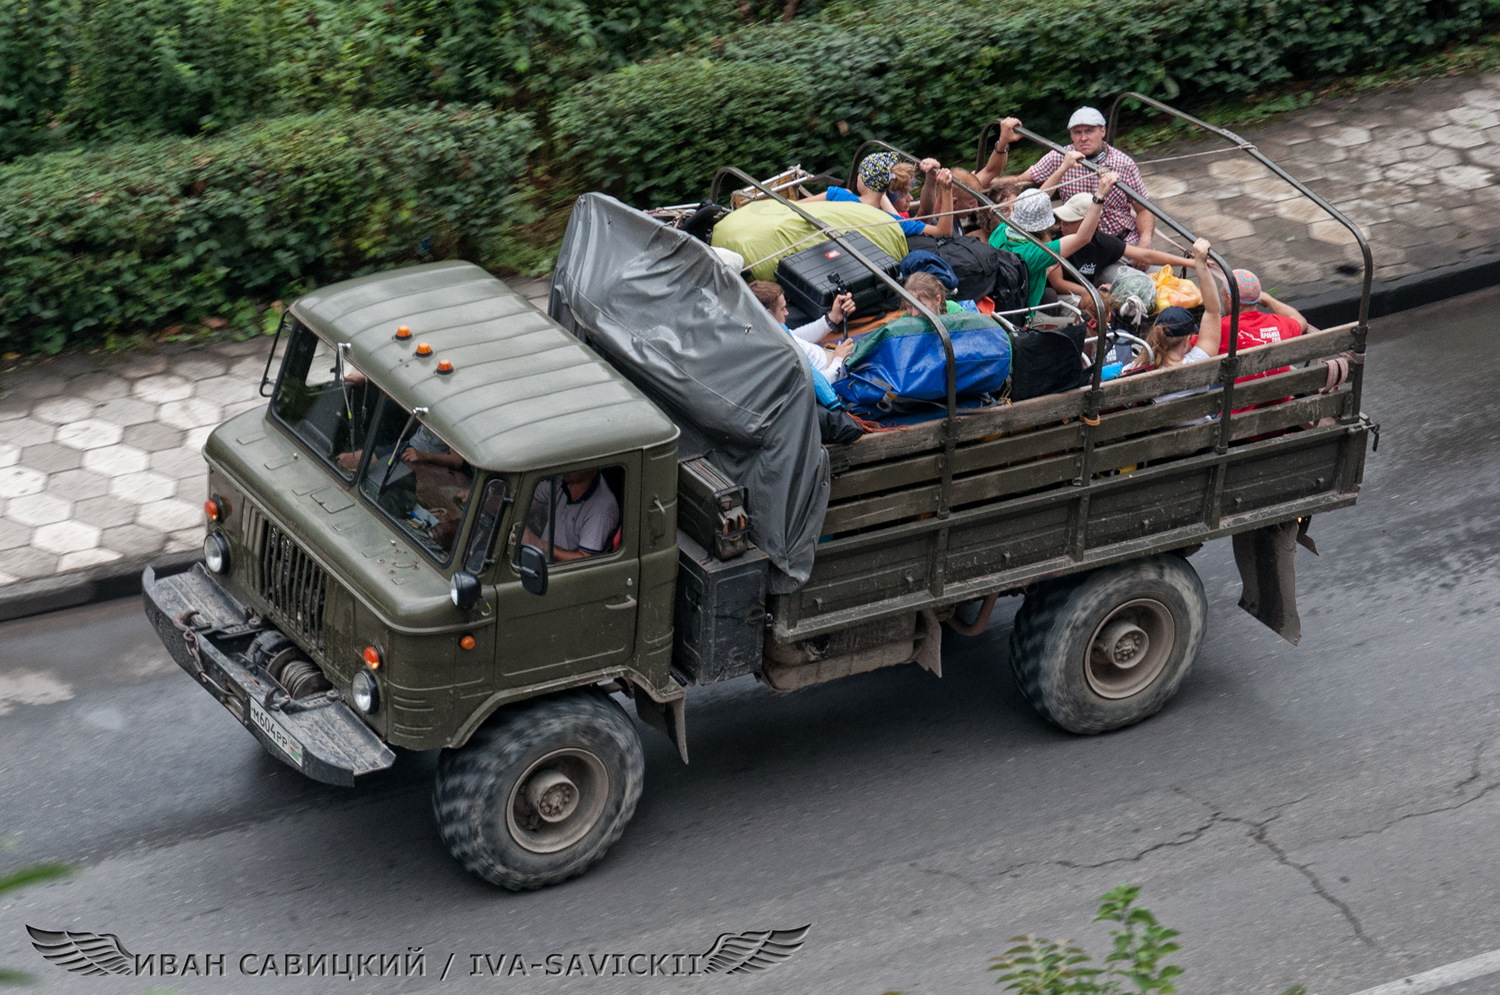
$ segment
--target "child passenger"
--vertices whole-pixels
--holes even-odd
[[[1206,291],[1203,295],[1205,304],[1203,317],[1195,323],[1190,312],[1180,307],[1169,307],[1162,310],[1145,338],[1155,362],[1144,353],[1122,371],[1129,373],[1153,369],[1162,369],[1205,361],[1218,355],[1222,334],[1220,293]],[[1192,246],[1196,271],[1202,280],[1210,281],[1210,291],[1217,290],[1208,262],[1209,241],[1200,237]],[[1186,390],[1157,399],[1167,400],[1197,392]]]
[[[954,234],[952,173],[945,169],[934,170],[931,179],[937,189],[937,211],[939,216],[933,224],[919,220],[901,218],[888,194],[893,191],[898,198],[903,191],[908,192],[916,170],[902,167],[900,158],[894,152],[879,152],[867,156],[861,161],[856,178],[857,192],[838,186],[829,186],[824,193],[805,198],[810,201],[859,201],[883,211],[897,220],[905,235],[924,235],[944,237]]]

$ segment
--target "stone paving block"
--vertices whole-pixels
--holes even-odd
[[[186,434],[183,430],[153,422],[132,425],[124,429],[122,441],[128,445],[152,453],[180,447]]]
[[[92,450],[114,445],[122,439],[123,428],[117,424],[92,418],[86,418],[60,426],[55,435],[56,444],[79,450]]]
[[[0,468],[10,467],[17,463],[21,454],[21,450],[20,446],[9,443],[0,443]]]
[[[57,569],[59,573],[63,573],[117,560],[121,558],[122,554],[115,550],[103,548],[94,548],[76,552],[65,553],[59,557]]]
[[[31,537],[32,528],[0,516],[0,551],[7,551],[28,545]]]
[[[57,555],[33,547],[27,546],[7,552],[4,564],[5,572],[20,580],[34,579],[51,576],[56,573],[59,559]]]
[[[68,386],[68,393],[73,396],[83,398],[95,402],[103,402],[127,396],[129,392],[129,383],[111,372],[97,371],[74,378]]]
[[[84,454],[83,467],[110,477],[145,470],[149,464],[147,454],[138,449],[121,444],[90,450]]]
[[[96,407],[93,417],[98,420],[110,422],[124,427],[153,422],[156,415],[156,405],[134,398],[123,396],[103,402]]]
[[[1393,219],[1416,227],[1430,229],[1442,227],[1449,223],[1443,212],[1434,211],[1427,205],[1416,203],[1407,203],[1392,207],[1390,212]]]
[[[206,463],[199,449],[184,447],[164,450],[151,454],[149,464],[151,469],[164,475],[179,480],[206,475]]]
[[[248,382],[253,382],[257,389],[262,375],[265,371],[266,357],[264,353],[254,355],[237,360],[229,369],[228,375],[238,379],[243,379]],[[270,371],[274,377],[275,370]]]
[[[1475,129],[1485,129],[1500,126],[1500,116],[1491,109],[1475,107],[1471,105],[1464,104],[1450,109],[1445,112],[1446,118],[1454,124]]]
[[[128,556],[150,555],[159,552],[165,541],[165,534],[159,530],[148,528],[133,524],[127,524],[103,529],[101,537],[101,547],[117,550]]]
[[[56,425],[63,425],[85,419],[92,415],[94,406],[90,400],[72,396],[62,396],[49,399],[36,404],[32,410],[32,418]]]
[[[232,402],[224,406],[224,416],[226,420],[246,411],[265,406],[266,401],[257,397],[252,399]]]
[[[24,378],[13,376],[5,383],[5,392],[8,399],[29,402],[34,402],[59,395],[65,388],[66,380],[62,378],[39,376]]]
[[[1440,183],[1462,191],[1467,191],[1489,185],[1492,180],[1492,174],[1489,170],[1476,166],[1453,166],[1439,170],[1438,177]]]
[[[50,474],[47,488],[47,492],[74,502],[102,496],[108,492],[109,482],[105,477],[83,469],[74,469]]]
[[[137,505],[109,496],[87,498],[77,502],[74,507],[73,516],[77,520],[106,529],[113,526],[128,525],[134,522],[137,510]]]
[[[177,493],[178,485],[177,479],[149,471],[127,474],[115,478],[109,482],[108,491],[113,496],[143,504],[172,497]]]
[[[163,533],[176,531],[201,525],[204,513],[200,505],[175,498],[170,498],[142,504],[137,513],[137,524]]]
[[[1500,110],[1500,92],[1491,89],[1481,88],[1466,90],[1460,97],[1464,106],[1493,110]]]
[[[46,485],[47,476],[44,472],[25,466],[14,466],[0,469],[0,499],[15,498],[42,493]]]
[[[193,393],[192,384],[186,379],[170,374],[157,374],[138,380],[132,388],[132,395],[144,401],[159,404],[172,401],[179,401],[191,397]]]
[[[1435,128],[1428,132],[1429,141],[1449,148],[1463,150],[1477,147],[1486,143],[1485,137],[1477,129],[1451,124]]]
[[[167,368],[167,358],[162,355],[139,355],[115,368],[117,375],[129,380],[138,380],[162,373]]]
[[[226,363],[219,358],[203,352],[197,352],[174,359],[168,363],[172,373],[191,381],[200,381],[222,376],[226,369]]]
[[[1352,232],[1341,224],[1331,219],[1313,222],[1308,228],[1313,238],[1319,241],[1335,245],[1356,244],[1357,240]]]
[[[230,375],[224,375],[198,381],[195,386],[195,397],[204,398],[221,404],[252,399],[260,400],[258,393],[258,377],[254,378],[238,377]]]
[[[33,535],[32,546],[47,552],[59,554],[80,552],[99,548],[101,531],[98,527],[76,521],[62,521],[38,527]]]
[[[202,526],[179,530],[172,533],[168,537],[162,551],[168,553],[193,551],[201,548],[205,540],[205,533]]]
[[[72,512],[72,501],[45,493],[36,493],[10,499],[5,506],[5,517],[22,524],[34,527],[67,520]]]
[[[1274,206],[1273,211],[1278,217],[1298,222],[1304,224],[1308,224],[1328,218],[1328,214],[1317,204],[1305,198],[1299,198],[1278,202]],[[1256,231],[1260,231],[1259,225]]]
[[[217,423],[205,424],[188,430],[184,446],[195,454],[201,456],[202,449],[212,431],[217,427]]]
[[[159,409],[157,418],[160,423],[176,428],[188,431],[205,426],[216,426],[222,418],[222,409],[220,405],[202,397],[195,397],[183,400],[170,401],[162,404]]]
[[[1408,249],[1429,244],[1437,237],[1432,230],[1409,225],[1399,221],[1391,221],[1374,226],[1365,233],[1372,245],[1388,244]]]

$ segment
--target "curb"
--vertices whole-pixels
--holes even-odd
[[[201,559],[201,552],[195,551],[134,557],[52,577],[12,583],[0,590],[0,623],[36,615],[139,594],[142,590],[141,575],[146,566],[153,565],[160,569],[184,569]]]
[[[11,584],[0,590],[0,622],[140,594],[141,574],[146,565],[182,570],[202,557],[197,551],[157,556],[138,557],[68,574]],[[1500,285],[1500,251],[1476,255],[1465,261],[1391,281],[1373,282],[1369,318],[1378,318]],[[1292,301],[1314,326],[1325,327],[1356,320],[1360,294],[1358,286],[1334,290]]]

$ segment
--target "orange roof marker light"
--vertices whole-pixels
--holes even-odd
[[[419,342],[416,347],[415,350],[416,355],[425,357],[432,355],[432,347],[427,342]]]
[[[412,334],[410,328],[407,326],[403,325],[398,327],[395,333],[395,338],[398,340],[405,340],[410,339]]]
[[[455,368],[449,360],[444,359],[438,361],[436,368],[436,372],[441,375],[451,374]]]

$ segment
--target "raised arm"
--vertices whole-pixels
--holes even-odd
[[[1062,183],[1067,173],[1074,169],[1085,158],[1082,152],[1071,148],[1067,152],[1063,153],[1061,162],[1057,168],[1042,185],[1042,189],[1050,193]]]
[[[1201,319],[1197,346],[1211,358],[1218,355],[1222,339],[1221,301],[1222,297],[1218,282],[1208,261],[1209,241],[1200,237],[1194,243],[1192,248],[1204,304],[1204,313]]]
[[[1103,203],[1118,180],[1118,175],[1110,171],[1101,176],[1098,190],[1093,197],[1093,201],[1081,222],[1078,232],[1062,237],[1059,254],[1066,258],[1074,254],[1089,244],[1092,240],[1102,213]]]
[[[1142,261],[1149,265],[1195,267],[1195,262],[1191,257],[1172,255],[1173,254],[1126,243],[1124,254],[1129,259]]]
[[[945,168],[938,168],[930,175],[933,183],[937,188],[937,213],[940,215],[935,223],[925,223],[922,234],[938,237],[947,237],[953,234],[954,219],[953,214],[953,191],[951,170]]]
[[[1009,146],[1019,139],[1015,130],[1021,126],[1021,121],[1013,117],[1007,117],[1001,121],[1001,133],[986,164],[975,175],[979,179],[981,188],[986,187],[1002,175],[1008,161]]]
[[[942,168],[940,161],[934,158],[928,157],[921,160],[918,168],[923,173],[924,178],[917,208],[915,212],[916,216],[924,218],[933,214],[936,208],[938,190],[932,175],[936,170]]]
[[[1301,333],[1307,333],[1310,326],[1305,317],[1295,308],[1273,297],[1268,293],[1263,292],[1260,299],[1259,304],[1267,307],[1276,314],[1291,318],[1299,323]]]

